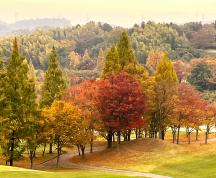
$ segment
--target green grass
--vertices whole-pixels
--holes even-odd
[[[100,172],[93,171],[79,170],[61,171],[52,172],[46,171],[42,171],[30,170],[21,168],[4,166],[0,166],[0,177],[3,178],[87,178],[85,177],[92,178],[96,178],[94,177],[103,178],[127,178],[132,176],[127,176],[115,174]]]
[[[172,176],[172,177],[177,178],[183,178],[181,177],[188,178],[215,178],[216,176],[216,154],[212,154],[204,157],[202,156],[197,157],[191,156],[183,156],[182,154],[182,159],[178,158],[177,157],[176,161],[172,160],[173,161],[166,161],[169,163],[162,164],[151,171],[154,173],[155,173]]]

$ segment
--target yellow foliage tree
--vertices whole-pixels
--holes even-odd
[[[50,130],[54,137],[54,139],[57,145],[57,167],[58,165],[62,146],[65,144],[72,144],[78,146],[82,151],[82,155],[84,155],[85,146],[89,141],[89,135],[88,128],[86,122],[81,114],[79,108],[74,105],[70,103],[68,103],[64,101],[56,101],[56,100],[52,103],[51,107],[44,109],[42,112],[43,117],[48,121],[48,127],[52,129]]]

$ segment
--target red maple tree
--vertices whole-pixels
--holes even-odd
[[[141,128],[144,123],[143,115],[146,110],[146,99],[142,91],[139,80],[137,80],[131,75],[125,72],[120,73],[115,75],[112,75],[98,82],[98,93],[100,113],[104,123],[107,127],[107,128],[113,132],[117,131],[118,132],[129,129],[136,128]]]

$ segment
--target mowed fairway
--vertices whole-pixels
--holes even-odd
[[[130,143],[122,143],[120,150],[118,153],[115,148],[101,152],[92,154],[88,154],[84,160],[77,157],[71,161],[81,164],[85,164],[97,166],[104,166],[108,167],[138,171],[147,172],[179,178],[210,178],[216,177],[216,142],[210,142],[206,145],[200,143],[201,141],[194,143],[189,145],[184,143],[180,145],[172,144],[168,141],[164,141],[151,139],[143,139],[139,140],[135,140]]]
[[[132,176],[127,176],[114,174],[101,172],[92,171],[80,170],[57,171],[53,172],[47,171],[39,171],[26,169],[13,167],[4,166],[0,166],[0,178],[88,178],[96,178],[94,177],[103,178],[127,178]]]

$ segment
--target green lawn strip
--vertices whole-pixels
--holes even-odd
[[[41,171],[25,169],[13,167],[13,168],[6,166],[0,166],[0,177],[3,178],[88,178],[96,178],[94,177],[103,178],[126,178],[131,177],[133,176],[129,176],[117,174],[108,173],[99,171],[91,171],[83,170],[79,170],[55,171],[54,172],[48,171]]]
[[[190,177],[197,178],[211,178],[216,177],[216,154],[212,154],[207,156],[201,157],[191,157],[187,156],[183,159],[180,160],[176,159],[176,162],[172,161],[169,163],[162,164],[151,171],[154,173],[155,173],[172,176],[172,177],[176,178],[180,178],[184,177],[185,178],[192,178]],[[182,155],[183,157],[185,156],[183,155]]]

